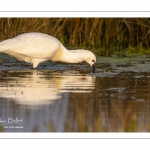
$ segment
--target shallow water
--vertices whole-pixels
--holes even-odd
[[[112,63],[105,58],[105,61],[97,63],[97,70],[95,74],[91,73],[89,66],[85,64],[81,65],[59,64],[46,62],[41,64],[36,70],[32,70],[29,64],[11,59],[2,60],[0,63],[0,130],[6,132],[87,132],[123,132],[127,131],[144,132],[148,132],[150,129],[150,80],[149,65],[150,67],[149,59],[135,59],[133,60],[120,62],[116,61]]]

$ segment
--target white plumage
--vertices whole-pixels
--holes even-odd
[[[55,38],[46,34],[41,33],[31,32],[32,33],[27,33],[19,35],[11,39],[3,40],[5,41],[0,42],[0,52],[8,54],[12,56],[21,61],[29,62],[29,63],[33,64],[33,68],[36,68],[39,64],[40,63],[48,60],[53,61],[59,61],[69,63],[77,63],[86,62],[91,66],[93,67],[93,72],[95,69],[94,63],[96,62],[96,58],[94,54],[91,51],[87,50],[67,50],[58,39]]]

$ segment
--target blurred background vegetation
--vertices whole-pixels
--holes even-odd
[[[32,32],[40,32],[48,34],[54,36],[60,40],[67,48],[72,49],[78,49],[80,48],[89,49],[98,55],[105,56],[110,56],[114,54],[118,54],[122,56],[128,53],[143,53],[150,54],[150,18],[0,18],[0,26],[1,24],[0,33],[0,41],[5,40],[3,39],[11,38],[15,36],[23,33]]]

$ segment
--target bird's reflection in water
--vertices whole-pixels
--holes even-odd
[[[19,72],[9,73],[7,77],[5,76],[6,77],[1,76],[0,83],[0,98],[7,98],[7,99],[12,101],[13,100],[18,103],[30,106],[39,106],[53,103],[56,100],[60,99],[62,93],[67,92],[91,92],[92,89],[94,89],[95,79],[87,75],[82,75],[78,74],[74,75],[72,74],[68,75],[61,73],[56,74],[44,71],[40,71],[34,70],[33,71]]]
[[[8,117],[14,118],[19,118],[17,119],[23,118],[23,125],[22,123],[23,128],[16,129],[14,128],[5,128],[3,132],[33,132],[31,131],[45,132],[49,131],[49,125],[53,124],[55,131],[60,132],[64,131],[64,126],[66,115],[70,112],[67,112],[69,94],[73,92],[90,92],[94,89],[95,79],[87,75],[59,73],[52,73],[52,71],[40,71],[32,70],[34,71],[10,72],[3,74],[1,74],[0,79],[0,118],[7,121]]]

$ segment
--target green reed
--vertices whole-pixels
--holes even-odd
[[[150,45],[150,18],[0,18],[0,22],[1,26],[0,31],[0,39],[1,41],[8,38],[11,38],[17,35],[28,32],[40,32],[52,35],[59,39],[64,45],[71,49],[78,48],[90,49],[98,55],[102,55],[109,56],[115,53],[120,52],[126,51],[129,53],[141,53],[145,52],[149,53]]]

